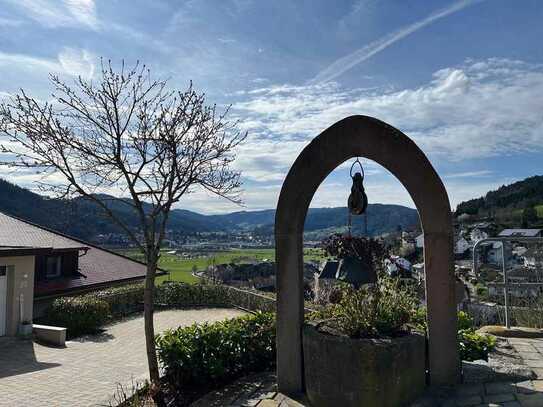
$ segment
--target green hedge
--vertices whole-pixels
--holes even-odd
[[[120,317],[142,310],[142,306],[144,293],[144,286],[141,282],[136,284],[132,284],[114,287],[94,292],[86,296],[93,296],[108,303],[112,317]]]
[[[68,335],[72,337],[95,332],[109,320],[119,318],[143,309],[144,285],[141,283],[111,288],[73,297],[62,297],[55,300],[48,308],[41,322],[46,324],[62,326],[68,328]],[[207,284],[198,284],[192,285],[179,282],[168,282],[156,287],[155,296],[155,305],[167,307],[165,308],[203,306],[238,307],[254,311],[270,312],[275,311],[275,300],[256,293],[223,285]]]
[[[64,297],[55,299],[51,305],[47,310],[45,318],[48,324],[59,326],[66,327],[68,336],[72,338],[85,334],[96,333],[100,327],[106,323],[110,316],[110,308],[107,302],[91,295],[76,297]]]
[[[155,292],[155,304],[176,307],[199,306],[203,305],[218,306],[227,306],[230,304],[229,293],[225,286],[210,284],[197,284],[191,285],[178,282],[172,282],[168,283],[164,283],[158,287]]]
[[[214,381],[230,380],[253,371],[257,371],[269,368],[275,363],[276,350],[275,345],[275,316],[270,313],[257,313],[219,322],[199,324],[167,331],[156,337],[158,356],[167,380],[173,385],[180,386],[204,385]]]

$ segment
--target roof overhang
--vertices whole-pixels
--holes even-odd
[[[44,255],[52,253],[52,248],[48,247],[49,248],[39,247],[14,247],[0,246],[0,257],[10,257],[25,256],[29,256]]]

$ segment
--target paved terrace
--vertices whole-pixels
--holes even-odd
[[[537,375],[537,379],[515,383],[511,382],[499,382],[493,383],[460,385],[453,391],[447,392],[447,396],[427,396],[415,403],[410,407],[543,407],[543,339],[511,339],[507,340],[523,359],[525,364],[531,368]],[[242,406],[275,407],[311,407],[304,399],[293,400],[277,392],[275,381],[275,374],[271,372],[249,376],[219,391],[212,392],[192,405],[195,407],[238,407]]]
[[[88,406],[107,405],[119,382],[128,387],[135,381],[147,379],[146,357],[144,337],[143,318],[137,317],[111,325],[100,335],[89,336],[73,341],[67,342],[66,348],[56,348],[44,346],[31,341],[12,338],[0,338],[0,406],[50,407],[74,406],[83,407]],[[171,310],[155,313],[155,328],[157,333],[169,328],[189,325],[195,322],[216,321],[241,315],[241,311],[230,309],[198,309],[194,310]]]

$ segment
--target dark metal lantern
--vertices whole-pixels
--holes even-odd
[[[350,176],[351,174],[352,182],[351,192],[348,199],[348,205],[349,213],[353,215],[362,215],[366,211],[368,203],[367,195],[366,195],[363,183],[364,179],[364,171],[361,163],[358,158],[351,167]],[[362,172],[356,172],[353,176],[353,167],[358,163]]]

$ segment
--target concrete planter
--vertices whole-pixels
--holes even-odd
[[[303,357],[306,394],[313,407],[341,406],[346,407],[395,407],[408,405],[423,392],[425,385],[425,339],[422,334],[413,333],[402,337],[390,339],[356,339],[319,332],[314,324],[306,324],[303,328]]]
[[[32,335],[32,329],[33,331],[32,324],[30,323],[21,323],[19,326],[19,336],[27,337],[31,335]]]

